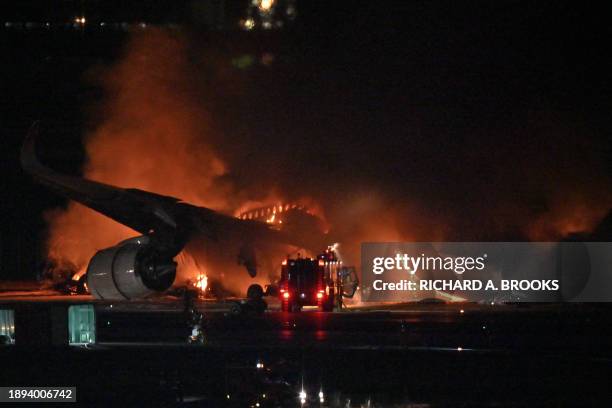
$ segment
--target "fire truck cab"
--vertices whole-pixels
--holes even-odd
[[[332,311],[334,306],[334,278],[332,264],[337,261],[333,253],[327,252],[315,258],[305,258],[287,259],[283,261],[281,271],[281,278],[279,284],[279,294],[281,302],[281,310],[287,312],[299,312],[303,306],[317,306],[322,311]]]

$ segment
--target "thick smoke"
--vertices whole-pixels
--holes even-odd
[[[373,101],[362,97],[349,76],[306,66],[299,69],[278,57],[278,63],[260,63],[257,55],[248,60],[254,64],[246,70],[231,63],[239,52],[229,47],[202,45],[182,34],[150,30],[133,36],[118,64],[91,74],[100,80],[106,94],[95,129],[86,139],[87,161],[84,174],[89,178],[124,187],[133,187],[178,197],[188,202],[230,213],[252,206],[302,200],[324,217],[332,240],[340,243],[346,263],[359,264],[359,243],[366,241],[502,240],[526,239],[551,240],[592,229],[611,208],[608,179],[602,161],[581,130],[569,131],[564,126],[526,125],[489,135],[481,128],[476,136],[457,139],[453,133],[428,123],[428,116],[409,107],[400,116],[383,110],[368,111]],[[50,214],[49,256],[57,262],[82,270],[94,253],[136,233],[77,204],[71,203],[67,210]],[[382,89],[380,104],[392,111],[404,106],[397,99],[386,100]]]
[[[97,129],[86,137],[87,162],[83,176],[99,181],[123,187],[134,187],[180,198],[194,204],[227,211],[232,194],[231,187],[221,181],[227,167],[207,141],[213,129],[209,116],[199,101],[197,91],[187,79],[193,77],[183,42],[179,38],[160,31],[151,30],[145,35],[136,36],[129,44],[122,59],[116,65],[104,70],[96,70],[95,74],[106,92],[105,103],[100,107],[101,117]],[[82,270],[96,251],[117,244],[120,240],[136,235],[133,231],[76,203],[70,203],[66,211],[56,212],[50,215],[49,256],[60,264],[67,264]]]

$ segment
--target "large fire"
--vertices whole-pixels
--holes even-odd
[[[359,264],[359,242],[372,241],[439,241],[453,237],[465,237],[463,227],[471,228],[474,236],[478,236],[480,223],[444,210],[460,208],[460,204],[451,203],[446,207],[428,205],[437,198],[407,197],[401,185],[386,189],[385,177],[377,167],[365,169],[373,174],[374,182],[360,179],[366,171],[347,170],[329,177],[320,173],[334,170],[333,166],[314,166],[302,177],[302,167],[295,168],[294,164],[310,160],[311,153],[308,149],[300,157],[290,139],[276,145],[289,147],[288,151],[261,150],[261,141],[257,139],[242,141],[221,133],[211,119],[205,100],[195,84],[212,82],[194,80],[198,74],[182,34],[153,29],[134,34],[121,60],[111,68],[93,70],[92,75],[100,79],[107,95],[95,128],[84,140],[88,159],[84,171],[85,177],[122,187],[131,187],[180,198],[187,202],[234,215],[242,219],[256,219],[280,227],[288,209],[300,209],[321,219],[325,233],[333,227],[333,241],[340,241],[348,264]],[[72,201],[66,209],[48,213],[49,232],[47,253],[58,269],[77,271],[81,277],[94,253],[135,235],[134,231]],[[532,239],[556,239],[567,233],[590,230],[610,208],[611,197],[600,190],[595,194],[601,205],[592,206],[592,193],[568,202],[569,194],[548,201],[568,203],[556,212],[550,205],[536,217],[523,205],[499,204],[481,218],[493,220],[492,227],[500,229],[500,235],[515,228]],[[213,268],[207,269],[188,257],[179,255],[177,283],[196,282],[205,287],[214,273],[227,282],[229,278]],[[240,94],[235,88],[244,83],[222,71],[219,88],[233,95]],[[245,288],[251,281],[245,272],[240,284],[232,283],[236,287]],[[351,157],[351,145],[342,143],[343,155]],[[259,151],[256,161],[252,160],[252,151]],[[283,152],[288,159],[279,163],[277,157],[283,157]],[[259,176],[268,181],[257,184]],[[420,180],[406,180],[406,184],[416,183]],[[356,153],[368,150],[361,146]]]
[[[123,187],[132,187],[178,197],[190,203],[228,212],[236,205],[232,202],[234,195],[231,186],[219,185],[219,180],[227,171],[226,166],[206,141],[213,129],[207,114],[198,101],[198,97],[180,78],[189,77],[189,68],[183,43],[171,35],[154,30],[133,38],[123,59],[102,75],[102,84],[111,97],[107,99],[103,119],[97,129],[86,138],[87,162],[83,176],[99,181]],[[136,235],[134,231],[72,201],[65,211],[56,211],[48,214],[49,225],[48,255],[58,268],[77,270],[81,276],[94,252]],[[193,281],[203,273],[186,257],[178,256],[177,282]]]
[[[264,201],[251,201],[243,203],[234,213],[236,217],[245,220],[255,220],[267,223],[278,227],[282,227],[284,215],[291,210],[294,210],[317,218],[321,225],[320,225],[322,232],[326,233],[330,230],[330,225],[326,218],[322,208],[315,200],[304,197],[294,202],[283,202],[277,199],[271,198]]]

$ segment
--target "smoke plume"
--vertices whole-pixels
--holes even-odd
[[[455,138],[453,132],[430,123],[427,114],[409,107],[399,116],[374,108],[365,91],[349,75],[309,66],[295,69],[290,56],[257,65],[258,55],[247,60],[256,65],[247,69],[234,67],[231,59],[242,51],[230,47],[202,45],[183,34],[151,29],[133,36],[117,64],[90,73],[106,92],[95,119],[95,130],[86,136],[87,160],[84,171],[85,177],[123,187],[133,187],[180,198],[191,203],[232,214],[253,205],[273,204],[279,200],[304,201],[327,221],[331,240],[340,242],[346,263],[359,264],[359,243],[367,241],[493,240],[523,239],[550,240],[592,229],[610,209],[612,200],[602,161],[580,129],[573,133],[562,127],[526,124],[510,130],[476,129],[474,137]],[[112,245],[136,233],[78,204],[70,203],[67,209],[49,213],[48,256],[59,264],[82,270],[95,251]],[[378,105],[401,109],[405,100],[387,96],[381,88]]]
[[[97,69],[90,76],[95,76],[105,91],[105,100],[99,110],[99,125],[86,139],[87,162],[84,171],[84,177],[118,186],[138,188],[180,198],[194,204],[221,210],[230,209],[231,187],[221,181],[227,171],[224,163],[207,141],[213,131],[210,118],[200,102],[198,93],[186,78],[192,77],[184,43],[179,37],[151,29],[147,34],[134,37],[125,50],[123,58],[115,65],[106,69]],[[114,245],[121,240],[135,235],[134,231],[76,203],[70,203],[66,211],[56,211],[49,215],[50,224],[48,245],[50,257],[60,265],[67,265],[82,271],[95,251]]]

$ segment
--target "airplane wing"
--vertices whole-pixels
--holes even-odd
[[[173,197],[160,195],[136,189],[125,189],[102,183],[82,178],[59,173],[47,167],[38,160],[36,153],[35,144],[39,131],[39,124],[35,123],[30,129],[22,147],[20,159],[22,168],[42,184],[59,194],[84,205],[110,218],[143,234],[147,234],[153,231],[168,232],[177,229],[177,222],[170,208],[181,200]]]
[[[39,126],[36,122],[29,131],[23,145],[20,158],[23,169],[41,183],[62,196],[80,203],[144,235],[150,236],[161,250],[173,256],[179,252],[194,232],[205,233],[213,239],[223,233],[237,237],[244,241],[239,257],[251,275],[255,276],[255,263],[252,246],[253,242],[260,241],[279,242],[304,247],[300,234],[288,234],[270,228],[267,224],[252,220],[242,220],[202,207],[197,207],[175,198],[132,188],[122,188],[74,176],[62,174],[42,164],[37,157],[35,144],[39,131]]]

